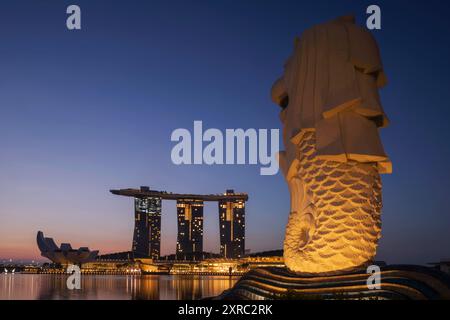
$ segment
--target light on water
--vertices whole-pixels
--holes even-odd
[[[67,275],[35,274],[0,274],[0,300],[16,299],[35,300],[68,299],[82,299],[135,300],[179,300],[183,299],[190,300],[216,296],[235,284],[239,277],[217,276],[175,275],[140,275],[136,276],[118,275],[83,275],[81,281],[81,290],[69,290],[66,285]]]

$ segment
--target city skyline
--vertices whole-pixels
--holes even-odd
[[[0,87],[0,147],[0,259],[43,260],[35,243],[36,232],[40,230],[61,241],[97,249],[103,254],[130,250],[134,229],[134,203],[108,193],[111,188],[146,185],[162,190],[171,190],[182,193],[207,194],[231,189],[248,192],[250,199],[246,204],[246,229],[245,246],[253,252],[281,249],[289,210],[289,194],[283,175],[261,176],[257,165],[174,165],[169,157],[174,143],[169,138],[173,130],[192,126],[193,121],[200,120],[208,127],[223,130],[230,128],[281,128],[278,111],[270,99],[270,86],[282,71],[279,64],[291,54],[293,41],[306,27],[353,12],[360,23],[364,21],[367,4],[350,1],[299,3],[287,1],[282,7],[276,1],[231,3],[175,2],[169,7],[158,1],[146,3],[134,1],[124,3],[77,1],[83,11],[83,29],[70,33],[65,27],[65,2],[26,3],[18,1],[4,4],[1,13],[0,37],[3,42]],[[380,133],[393,163],[393,175],[383,177],[382,233],[377,258],[392,263],[426,263],[450,257],[450,250],[445,244],[450,242],[450,205],[447,194],[450,182],[448,141],[450,130],[447,121],[450,112],[445,102],[450,99],[447,57],[450,53],[447,37],[450,30],[445,13],[449,6],[433,0],[428,7],[408,1],[379,1],[382,12],[382,29],[373,33],[379,44],[389,84],[381,90],[381,98],[392,125]],[[161,255],[176,253],[177,225],[177,210],[175,201],[165,201],[161,214]],[[219,228],[216,203],[203,203],[204,251],[220,252]]]
[[[132,252],[135,257],[150,257],[158,261],[161,255],[161,222],[162,200],[176,200],[177,227],[176,250],[175,255],[178,260],[202,260],[204,255],[203,244],[204,232],[203,215],[204,202],[217,201],[218,207],[218,218],[220,233],[220,255],[225,258],[237,259],[245,256],[245,203],[248,199],[248,194],[241,192],[236,192],[232,189],[227,189],[223,194],[182,194],[151,189],[147,186],[141,186],[137,188],[131,188],[109,191],[113,194],[133,198],[135,205],[135,224],[133,238]]]

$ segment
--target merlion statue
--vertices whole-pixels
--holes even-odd
[[[291,194],[291,209],[284,242],[284,258],[287,268],[265,267],[253,269],[241,277],[231,290],[224,292],[219,299],[412,299],[450,299],[450,278],[439,270],[415,265],[391,265],[380,266],[381,287],[377,289],[367,290],[368,273],[364,267],[373,262],[381,232],[381,174],[391,173],[392,166],[383,149],[378,130],[388,125],[388,120],[381,106],[378,90],[386,81],[377,44],[369,32],[355,24],[353,17],[344,17],[315,26],[307,30],[296,40],[294,52],[285,64],[283,76],[273,84],[272,98],[282,109],[280,116],[283,124],[283,136],[285,151],[280,153],[279,161]]]
[[[377,45],[371,34],[363,28],[356,25],[353,17],[343,17],[336,20],[315,26],[305,31],[300,39],[296,39],[294,52],[285,65],[283,76],[272,86],[272,100],[283,108],[280,115],[283,125],[283,136],[285,151],[280,153],[280,164],[288,184],[291,196],[291,209],[284,242],[284,257],[286,266],[293,272],[309,274],[332,274],[354,270],[371,263],[376,253],[377,243],[381,233],[381,185],[380,174],[391,172],[392,166],[383,149],[378,130],[388,125],[388,120],[381,106],[378,90],[386,81]]]

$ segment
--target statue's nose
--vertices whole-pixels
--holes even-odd
[[[272,101],[279,106],[284,109],[288,106],[289,101],[289,97],[287,93],[287,88],[286,88],[284,79],[282,77],[275,81],[275,82],[272,87],[271,92]]]

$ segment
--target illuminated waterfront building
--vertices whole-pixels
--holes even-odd
[[[219,201],[220,242],[220,252],[223,257],[235,259],[244,257],[245,251],[245,199],[225,199]],[[227,190],[225,195],[234,195],[234,190]]]
[[[201,256],[203,252],[203,200],[181,199],[177,199],[177,212],[178,230],[177,239],[176,256],[178,260],[183,260],[190,259],[197,260],[202,258]]]
[[[58,247],[53,238],[45,237],[42,231],[38,231],[36,239],[38,247],[40,251],[42,256],[47,258],[53,262],[61,265],[80,264],[93,261],[96,259],[99,251],[98,250],[92,251],[85,247],[81,247],[78,249],[73,249],[70,243],[63,243]]]
[[[135,198],[135,224],[132,248],[132,253],[139,255],[147,256],[153,259],[159,259],[160,255],[161,224],[161,197],[144,197],[140,198]],[[147,187],[141,187],[144,191]]]

